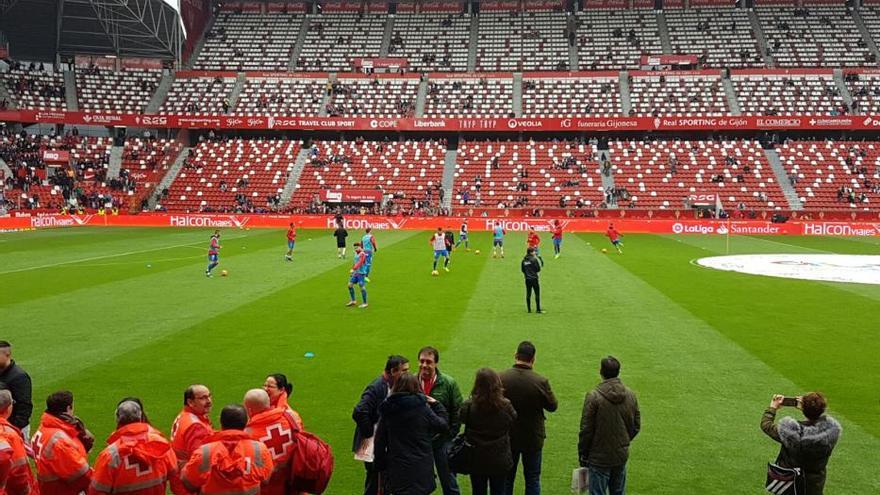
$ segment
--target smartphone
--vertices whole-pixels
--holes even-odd
[[[798,403],[797,398],[795,397],[784,397],[782,401],[782,406],[789,407],[797,407]]]

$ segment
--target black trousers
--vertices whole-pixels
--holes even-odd
[[[538,279],[525,279],[526,289],[526,302],[528,311],[531,311],[531,300],[532,292],[534,292],[536,307],[536,311],[541,311],[540,294],[540,287]]]

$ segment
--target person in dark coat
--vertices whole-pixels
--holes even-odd
[[[800,468],[804,475],[806,495],[822,495],[826,478],[826,465],[842,431],[842,427],[834,418],[824,415],[827,404],[825,397],[819,393],[813,392],[797,398],[798,407],[806,417],[806,421],[797,421],[789,417],[785,417],[775,424],[776,413],[781,406],[784,396],[774,395],[769,406],[764,412],[761,422],[761,427],[765,434],[782,445],[776,461],[779,466],[790,468]]]
[[[379,421],[379,407],[390,394],[391,389],[399,377],[409,373],[409,362],[407,358],[397,355],[391,355],[387,360],[383,374],[371,382],[364,390],[360,400],[353,410],[352,417],[356,424],[352,450],[361,457],[368,458],[372,443],[376,426]],[[364,486],[364,495],[377,495],[379,491],[379,482],[378,471],[375,467],[374,462],[365,462],[366,476]]]
[[[460,419],[464,427],[464,436],[473,447],[473,458],[476,462],[469,468],[473,495],[500,495],[504,493],[507,474],[513,465],[509,434],[516,418],[516,412],[510,402],[503,394],[503,386],[499,375],[490,368],[481,368],[477,372],[470,398],[463,403],[460,413]]]
[[[539,260],[536,255],[536,251],[534,247],[529,247],[526,254],[521,263],[521,270],[524,276],[526,289],[526,298],[527,312],[531,313],[531,296],[534,291],[536,307],[536,313],[540,314],[544,313],[541,307],[540,294],[539,273],[541,270],[541,265]]]
[[[515,357],[515,366],[501,373],[505,396],[511,402],[517,414],[510,436],[513,465],[508,475],[505,490],[505,494],[512,495],[519,459],[522,458],[526,495],[539,495],[541,491],[540,479],[541,473],[542,453],[545,437],[545,420],[544,411],[553,412],[557,410],[558,403],[547,378],[533,372],[536,350],[532,342],[524,341],[518,345]]]
[[[375,463],[383,481],[384,495],[427,495],[433,493],[437,486],[434,476],[434,464],[432,438],[436,435],[448,431],[448,417],[445,409],[440,402],[420,392],[419,380],[415,375],[406,374],[400,376],[394,385],[391,394],[379,408],[380,420],[376,431],[375,450]]]
[[[10,391],[14,402],[12,415],[9,419],[10,423],[21,430],[25,438],[29,438],[29,425],[33,409],[32,398],[32,385],[30,376],[12,360],[11,345],[8,341],[0,341],[0,389],[6,389]]]
[[[625,493],[626,479],[626,465],[628,458],[630,442],[639,434],[641,425],[640,410],[634,393],[619,380],[620,362],[611,355],[601,360],[600,371],[603,381],[586,395],[581,418],[578,448],[580,465],[589,469],[589,490],[591,495]]]

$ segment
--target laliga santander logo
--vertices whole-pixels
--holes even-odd
[[[722,226],[719,226],[716,232],[717,234],[724,235],[728,233],[729,232],[726,226],[724,225],[720,225]]]
[[[674,234],[707,234],[716,233],[715,228],[711,225],[705,225],[701,224],[693,225],[687,225],[680,223],[676,223],[671,227]],[[720,227],[717,233],[722,233]],[[725,232],[726,234],[726,228],[724,228]]]

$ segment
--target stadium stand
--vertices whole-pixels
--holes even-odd
[[[199,211],[234,212],[266,212],[277,206],[278,200],[301,145],[298,141],[258,139],[234,139],[227,141],[206,141],[199,144],[187,159],[187,163],[170,187],[167,197],[162,200],[162,205],[169,210],[194,212]]]
[[[639,68],[641,55],[663,53],[656,16],[653,10],[592,10],[577,12],[579,64],[581,70],[632,69]]]
[[[669,39],[676,54],[695,54],[703,57],[703,67],[762,67],[764,64],[758,44],[751,27],[748,11],[726,7],[696,9],[668,9],[664,11],[669,31]]]
[[[748,209],[787,209],[788,205],[758,142],[753,140],[735,141],[715,141],[663,140],[633,141],[615,141],[610,144],[610,153],[616,189],[624,191],[617,202],[621,206],[668,209],[683,208],[685,197],[694,194],[719,194],[724,208],[731,212],[741,204]]]
[[[350,71],[353,66],[352,59],[356,57],[379,57],[386,19],[386,15],[337,12],[308,16],[308,30],[303,48],[296,62],[296,69],[314,71]]]
[[[205,44],[193,68],[200,70],[231,70],[235,71],[274,70],[286,70],[296,43],[302,20],[301,15],[280,13],[224,12],[219,15],[213,29],[207,34]]]
[[[509,116],[513,111],[513,78],[493,78],[487,77],[478,79],[433,79],[429,82],[426,102],[425,117],[445,117],[486,116]]]
[[[856,66],[876,63],[870,58],[870,53],[847,7],[824,5],[811,5],[808,7],[786,10],[779,7],[765,7],[756,9],[767,39],[768,50],[779,67],[806,67],[825,66],[829,67]]]
[[[848,109],[831,74],[788,74],[782,73],[765,75],[732,75],[731,80],[738,95],[742,113],[746,115],[778,115],[782,116],[810,114],[821,115],[838,115],[848,113]]]
[[[602,201],[602,185],[595,148],[589,144],[541,141],[462,141],[459,145],[455,177],[453,206],[467,206],[496,208],[560,208],[560,199],[564,197],[565,205],[597,208]]]
[[[479,16],[479,38],[477,50],[477,69],[483,71],[557,70],[568,70],[568,41],[565,35],[566,27],[566,14],[554,12],[481,12]]]
[[[67,110],[65,95],[65,86],[62,74],[33,69],[18,69],[14,68],[8,72],[4,74],[3,80],[7,88],[8,93],[15,104],[21,109],[46,110]]]
[[[406,58],[413,69],[421,71],[467,71],[470,36],[470,17],[460,14],[425,13],[427,14],[398,14],[394,20],[394,34],[389,47],[389,56]]]
[[[234,109],[229,114],[239,116],[270,115],[280,115],[300,117],[319,115],[328,79],[323,78],[297,78],[291,79],[269,78],[250,78],[246,80],[244,87]]]
[[[224,106],[231,104],[228,99],[235,84],[235,78],[218,76],[214,78],[197,77],[193,78],[181,78],[178,73],[178,77],[173,83],[166,100],[160,108],[160,113],[204,115],[212,115],[228,113],[224,110]]]
[[[876,208],[880,200],[880,142],[874,141],[846,142],[848,141],[789,141],[776,148],[788,175],[789,180],[797,192],[806,210],[832,210],[837,209]]]
[[[130,69],[119,71],[113,71],[95,68],[91,69],[81,68],[76,71],[78,102],[81,110],[96,112],[119,112],[133,114],[143,113],[151,98],[161,77],[161,71],[157,70],[137,69]]]
[[[414,115],[419,84],[419,78],[381,78],[377,76],[368,79],[364,78],[340,78],[332,86],[332,95],[326,109],[329,116],[337,116],[398,117]]]
[[[550,78],[534,77],[523,80],[523,117],[555,117],[572,116],[577,117],[600,116],[604,117],[622,115],[619,86],[619,76],[615,74],[606,77],[576,78]]]
[[[848,74],[845,79],[846,85],[849,91],[853,101],[852,108],[853,113],[870,114],[875,115],[880,114],[880,75],[876,74]]]
[[[316,141],[313,148],[318,153],[311,156],[300,177],[293,196],[293,205],[304,209],[314,204],[321,190],[337,191],[343,189],[380,190],[400,211],[413,212],[438,203],[439,195],[438,190],[442,182],[446,147],[445,142],[434,140],[366,141],[360,139],[352,141]]]
[[[123,155],[122,167],[123,175],[127,175],[130,179],[130,194],[133,198],[129,205],[133,209],[143,209],[143,201],[153,192],[168,170],[183,146],[178,141],[166,139],[149,139],[131,138],[126,140]]]
[[[675,75],[659,76],[650,75],[632,78],[631,97],[633,114],[654,116],[667,115],[693,116],[697,115],[712,116],[726,115],[730,112],[721,82],[720,76],[696,75],[679,76]]]

